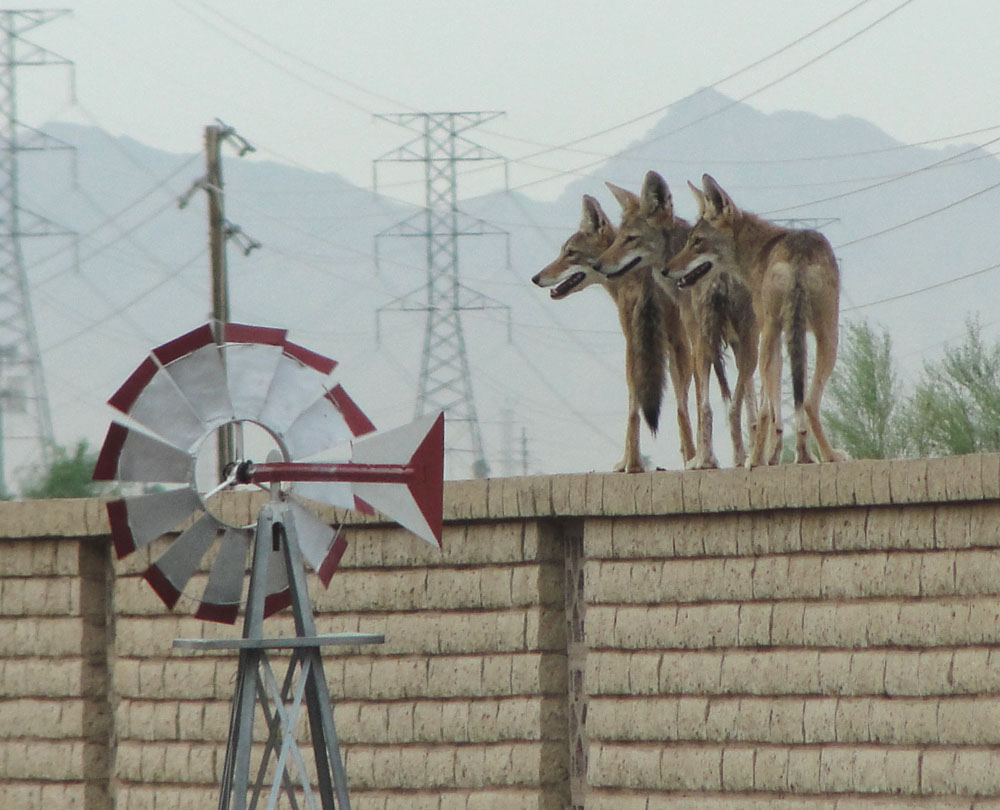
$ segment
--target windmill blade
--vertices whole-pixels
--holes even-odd
[[[225,325],[224,365],[229,395],[236,419],[258,421],[270,386],[284,351],[287,330],[229,323]]]
[[[348,442],[354,436],[340,411],[327,394],[315,401],[301,413],[282,434],[291,459],[300,459],[316,452]]]
[[[345,509],[359,510],[358,505],[358,500],[354,492],[354,485],[344,482],[294,482],[291,490],[300,498]]]
[[[144,496],[128,497],[107,503],[107,510],[114,544],[118,559],[126,556],[137,549],[145,547],[164,534],[175,528],[183,521],[202,508],[201,500],[192,486]]]
[[[224,531],[217,519],[206,513],[176,539],[159,559],[146,570],[144,577],[168,608],[173,609],[181,593],[199,567],[202,560],[211,546]]]
[[[164,367],[201,420],[203,428],[215,428],[233,420],[233,408],[226,383],[226,375],[219,346],[216,342],[210,326],[206,324],[153,350],[152,354]]]
[[[93,480],[104,481],[146,482],[153,483],[192,483],[196,456],[147,434],[129,428],[115,421],[110,426],[98,458],[93,475]]]
[[[208,581],[195,616],[198,618],[221,623],[232,624],[236,621],[242,597],[243,585],[247,556],[251,543],[251,531],[244,529],[227,528],[221,540],[219,552],[210,569]]]
[[[147,357],[108,401],[110,405],[164,439],[182,449],[191,449],[205,435],[205,427],[191,405],[178,388],[171,376],[151,357]]]
[[[291,594],[287,569],[284,552],[279,545],[277,549],[272,545],[269,551],[269,555],[263,613],[264,619],[291,604]]]
[[[328,588],[331,577],[336,570],[347,546],[346,537],[322,521],[312,512],[294,501],[290,501],[294,525],[303,556],[319,577],[324,586]]]
[[[286,342],[259,416],[259,421],[279,436],[283,436],[298,416],[327,392],[326,379],[336,366],[336,362],[290,342]]]
[[[296,418],[283,434],[291,458],[297,460],[313,456],[346,443],[352,439],[375,431],[375,426],[361,410],[340,384],[326,391],[323,396],[308,407]]]
[[[440,546],[443,516],[442,512],[443,490],[444,414],[424,416],[405,426],[373,435],[354,443],[353,461],[357,463],[402,465],[413,467],[416,472],[410,484],[360,483],[353,486],[355,495],[377,510],[434,546]]]

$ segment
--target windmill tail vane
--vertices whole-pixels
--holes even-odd
[[[302,557],[327,586],[346,547],[346,540],[311,510],[309,501],[372,514],[376,510],[436,547],[440,547],[442,528],[444,414],[431,415],[395,429],[380,433],[339,384],[331,385],[328,379],[337,362],[288,341],[286,330],[225,323],[218,341],[208,323],[153,350],[108,402],[127,418],[111,423],[95,469],[94,479],[156,486],[157,491],[112,500],[107,506],[114,546],[119,558],[148,546],[164,535],[186,526],[143,575],[171,609],[208,558],[211,562],[196,616],[215,621],[234,622],[243,598],[243,581],[255,527],[232,525],[213,509],[215,496],[226,488],[272,483],[272,496],[279,495],[279,484],[287,484]],[[248,423],[260,426],[278,447],[276,460],[258,464],[244,458],[231,461],[224,481],[200,488],[196,469],[199,453],[223,426]],[[267,585],[266,614],[288,605],[288,574],[277,551]],[[351,462],[323,463],[314,460],[351,444]]]

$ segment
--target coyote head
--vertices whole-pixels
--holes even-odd
[[[561,299],[594,283],[604,283],[605,278],[592,269],[592,264],[613,241],[615,234],[614,227],[595,198],[585,194],[582,205],[582,219],[578,230],[563,245],[557,258],[533,277],[532,282],[538,286],[551,289],[550,296],[554,299]]]
[[[610,183],[606,184],[622,207],[622,217],[615,240],[604,252],[595,265],[596,269],[608,278],[616,278],[638,267],[662,266],[671,253],[670,238],[674,223],[672,196],[666,183],[658,173],[651,171],[646,174],[640,194],[635,194]]]
[[[741,214],[729,196],[710,175],[704,174],[702,191],[689,182],[689,187],[696,199],[699,209],[699,219],[690,232],[684,246],[666,265],[662,272],[665,277],[675,280],[679,288],[689,287],[707,275],[722,272],[739,272],[739,265],[736,259],[736,242],[733,230]]]

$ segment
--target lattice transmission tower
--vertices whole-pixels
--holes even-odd
[[[379,308],[377,318],[387,311],[426,312],[422,357],[416,404],[416,417],[438,410],[446,412],[446,459],[452,470],[460,458],[470,462],[473,477],[485,477],[489,472],[474,397],[461,313],[470,310],[505,309],[509,318],[510,308],[464,285],[459,278],[458,237],[494,235],[510,236],[507,232],[460,212],[457,203],[457,165],[463,161],[503,161],[503,157],[465,138],[461,133],[504,114],[496,111],[389,114],[376,117],[419,132],[417,138],[373,161],[373,183],[377,192],[377,168],[381,162],[415,162],[424,164],[425,206],[409,217],[376,235],[375,255],[378,264],[380,238],[405,237],[425,239],[426,284]]]
[[[25,33],[70,11],[59,9],[33,9],[29,10],[0,10],[0,159],[0,420],[0,490],[7,491],[7,472],[19,464],[47,463],[51,460],[54,437],[36,329],[30,299],[28,282],[22,251],[22,239],[29,237],[67,236],[71,233],[42,216],[21,206],[19,196],[19,156],[22,152],[73,148],[69,145],[21,122],[18,118],[17,80],[19,68],[58,65],[72,67],[72,62],[22,38]]]

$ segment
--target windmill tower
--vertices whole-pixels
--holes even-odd
[[[445,112],[381,115],[377,117],[417,131],[418,137],[375,161],[375,184],[377,192],[377,165],[383,161],[424,163],[425,205],[413,215],[377,235],[376,246],[381,237],[417,237],[426,240],[426,284],[380,308],[378,315],[387,310],[426,312],[426,319],[415,416],[444,409],[449,424],[446,451],[449,462],[469,461],[473,477],[486,477],[489,472],[474,397],[461,313],[468,310],[506,309],[510,308],[466,286],[459,280],[458,239],[465,236],[508,235],[503,231],[462,213],[457,206],[457,164],[462,161],[500,161],[503,157],[463,137],[465,131],[503,114],[498,112]]]
[[[21,207],[19,199],[19,156],[22,152],[55,149],[71,149],[68,145],[19,122],[17,108],[17,68],[25,67],[73,64],[59,56],[23,39],[23,34],[69,12],[65,10],[0,10],[0,27],[2,31],[0,66],[0,421],[0,493],[7,490],[6,472],[14,467],[13,458],[19,463],[47,462],[52,458],[53,432],[21,243],[22,238],[70,234],[42,216]]]

